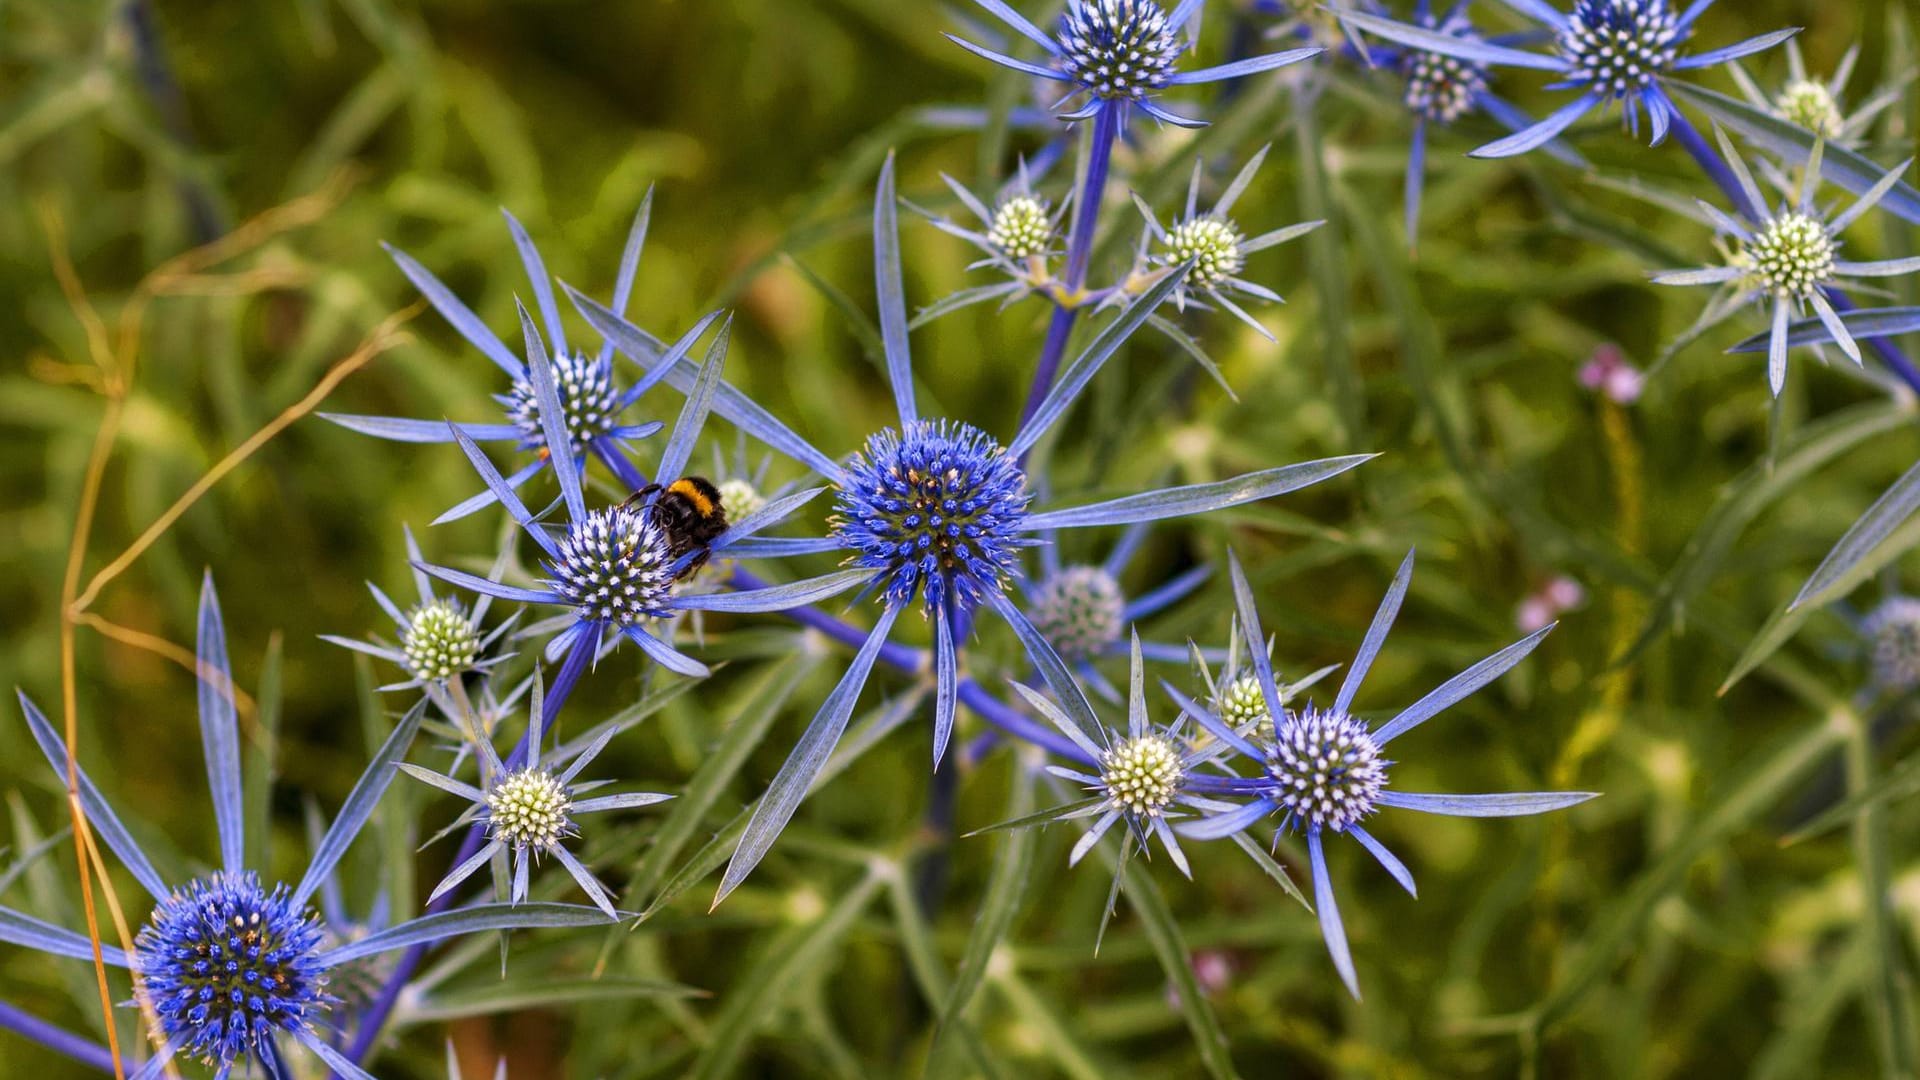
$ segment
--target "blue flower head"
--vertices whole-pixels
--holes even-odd
[[[334,1073],[352,1080],[370,1080],[356,1059],[377,1031],[358,1031],[353,1056],[338,1049],[336,1035],[351,1023],[342,999],[327,990],[333,976],[369,958],[458,936],[520,927],[603,925],[606,916],[592,908],[560,904],[466,906],[455,919],[431,914],[377,930],[331,925],[311,906],[316,896],[329,899],[334,871],[373,814],[421,725],[425,702],[416,704],[387,737],[314,847],[308,866],[297,884],[267,883],[245,863],[247,826],[237,710],[223,622],[210,574],[201,592],[196,652],[200,729],[220,850],[215,870],[171,888],[84,770],[78,770],[78,796],[93,831],[155,903],[129,954],[111,945],[98,946],[104,963],[134,972],[153,1015],[154,1054],[134,1073],[135,1080],[155,1080],[171,1060],[184,1055],[213,1067],[219,1080],[255,1065],[270,1076],[287,1075],[284,1057],[292,1046],[303,1047]],[[63,957],[92,961],[96,945],[88,937],[0,906],[0,941]],[[37,706],[22,691],[19,700],[31,734],[57,777],[68,776],[67,747]]]
[[[136,940],[135,958],[163,1040],[181,1054],[211,1065],[264,1057],[277,1036],[304,1033],[334,999],[326,993],[326,969],[319,956],[323,936],[314,910],[295,900],[285,884],[264,888],[257,875],[249,871],[231,875],[221,872],[190,882],[161,901]]]
[[[1020,465],[991,436],[965,423],[919,421],[904,424],[904,431],[889,428],[869,437],[864,453],[855,453],[846,464],[846,480],[837,488],[834,534],[858,565],[872,569],[890,604],[903,605],[921,595],[929,612],[950,604],[955,614],[968,615],[989,597],[998,595],[1020,548],[1037,542],[1023,532],[1030,498]]]
[[[1873,685],[1892,694],[1904,694],[1920,687],[1920,599],[1901,595],[1886,598],[1859,623],[1859,632],[1865,640]]]
[[[1167,687],[1186,713],[1252,765],[1255,775],[1219,782],[1209,790],[1246,797],[1247,801],[1177,827],[1179,834],[1202,840],[1233,836],[1272,816],[1282,830],[1304,833],[1309,852],[1316,908],[1324,940],[1348,989],[1359,998],[1358,982],[1326,865],[1322,842],[1328,833],[1350,835],[1412,894],[1413,878],[1406,866],[1361,824],[1383,807],[1462,817],[1504,817],[1536,814],[1568,807],[1595,797],[1592,793],[1562,792],[1467,795],[1418,794],[1392,790],[1386,745],[1501,676],[1527,656],[1553,627],[1543,629],[1471,666],[1377,728],[1351,713],[1352,702],[1395,619],[1411,578],[1414,557],[1409,553],[1389,589],[1331,706],[1285,707],[1265,653],[1264,638],[1250,588],[1237,559],[1229,558],[1240,623],[1270,716],[1277,718],[1270,735],[1234,727],[1216,714]]]
[[[1678,73],[1721,65],[1781,43],[1799,31],[1795,29],[1775,31],[1720,49],[1684,56],[1681,51],[1699,17],[1711,6],[1712,0],[1698,0],[1677,14],[1668,0],[1576,0],[1570,13],[1561,11],[1542,0],[1507,0],[1508,5],[1542,24],[1552,36],[1553,48],[1549,53],[1534,52],[1483,39],[1448,23],[1405,23],[1374,14],[1348,10],[1339,14],[1350,26],[1406,47],[1484,67],[1511,66],[1549,72],[1561,77],[1553,88],[1577,91],[1580,96],[1545,119],[1474,151],[1472,156],[1492,158],[1513,156],[1544,146],[1594,109],[1620,103],[1624,122],[1637,133],[1643,109],[1651,124],[1652,143],[1663,143],[1673,123],[1684,121],[1662,83]]]
[[[974,0],[1003,23],[1045,51],[1047,64],[1028,63],[947,34],[956,44],[995,63],[1069,88],[1064,102],[1080,102],[1061,116],[1068,121],[1088,119],[1114,109],[1119,120],[1135,108],[1158,120],[1184,127],[1204,126],[1204,122],[1169,112],[1154,100],[1166,88],[1235,79],[1304,60],[1324,50],[1314,46],[1240,60],[1220,66],[1186,71],[1177,70],[1178,60],[1193,46],[1188,30],[1204,0],[1182,0],[1170,11],[1152,0],[1069,0],[1054,34],[1048,34],[1001,0]]]

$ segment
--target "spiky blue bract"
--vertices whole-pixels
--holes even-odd
[[[296,902],[284,884],[265,889],[253,872],[216,873],[189,883],[162,900],[136,940],[136,961],[164,1043],[221,1070],[244,1058],[260,1059],[277,1034],[303,1032],[331,1001],[319,952],[323,935],[315,912]]]
[[[920,595],[930,612],[948,604],[963,614],[999,592],[1020,548],[1034,542],[1022,534],[1030,498],[1019,463],[993,438],[968,424],[946,421],[909,423],[903,432],[888,428],[868,438],[864,452],[853,455],[846,468],[846,479],[837,487],[834,533],[857,565],[871,569],[890,606],[906,605]]]

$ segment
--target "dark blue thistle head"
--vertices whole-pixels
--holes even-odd
[[[556,555],[545,561],[552,589],[567,603],[574,606],[582,619],[607,621],[621,627],[672,614],[666,603],[672,596],[675,560],[668,533],[653,521],[650,507],[612,506],[588,512],[581,520],[574,522],[555,545]]]
[[[1168,85],[1174,65],[1184,48],[1179,29],[1173,26],[1166,12],[1151,0],[1071,0],[1061,18],[1058,36],[1061,69],[1070,79],[1098,98],[1140,100]]]
[[[1678,56],[1678,47],[1688,34],[1666,0],[1578,0],[1559,36],[1558,48],[1568,67],[1569,81],[1603,96],[1620,99],[1639,94],[1672,69]]]
[[[1419,117],[1441,124],[1450,124],[1473,111],[1480,96],[1488,88],[1488,67],[1477,62],[1420,50],[1407,50],[1400,63],[1405,80],[1403,101]],[[1480,36],[1464,16],[1454,13],[1442,19],[1433,19],[1429,28],[1441,34],[1472,41],[1480,41]]]
[[[317,957],[324,934],[313,911],[295,903],[284,884],[267,891],[254,873],[219,873],[191,882],[162,901],[136,939],[137,966],[164,1040],[182,1053],[223,1068],[243,1058],[259,1059],[276,1034],[303,1031],[334,999],[325,992],[324,968]]]
[[[613,434],[623,404],[615,389],[611,351],[595,355],[576,352],[560,352],[553,357],[552,370],[566,430],[571,436],[573,456],[583,456],[594,440]],[[543,449],[546,442],[539,413],[537,395],[530,379],[515,379],[510,394],[499,397],[513,423],[523,432],[522,447],[530,450]]]
[[[1391,763],[1382,758],[1378,743],[1363,722],[1341,712],[1323,711],[1309,704],[1304,710],[1285,710],[1268,749],[1267,772],[1271,788],[1269,794],[1285,814],[1285,827],[1342,831],[1373,812],[1386,781],[1386,767]]]
[[[1030,497],[1019,464],[991,437],[967,424],[918,421],[906,425],[904,434],[888,428],[869,438],[864,453],[852,456],[836,498],[835,535],[857,565],[872,568],[891,605],[907,604],[923,588],[929,611],[949,602],[961,614],[999,592],[1019,548],[1033,543],[1021,531]]]

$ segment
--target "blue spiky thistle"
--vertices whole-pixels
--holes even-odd
[[[170,887],[85,771],[76,766],[78,790],[94,834],[118,859],[155,904],[130,953],[109,945],[98,945],[101,960],[136,975],[140,1000],[151,1009],[154,1052],[133,1075],[138,1080],[154,1080],[177,1056],[198,1060],[214,1069],[217,1080],[253,1066],[272,1076],[288,1076],[285,1055],[298,1046],[347,1080],[372,1080],[353,1055],[336,1048],[335,1035],[348,1019],[334,1014],[342,1001],[327,989],[333,973],[390,952],[470,934],[533,926],[603,926],[607,917],[595,908],[561,904],[519,905],[480,903],[463,908],[457,920],[428,915],[367,933],[331,925],[311,905],[373,814],[421,724],[426,702],[416,704],[385,739],[317,844],[298,884],[269,883],[245,865],[246,829],[238,715],[223,621],[210,573],[203,581],[199,607],[196,657],[200,726],[220,852],[214,871]],[[63,957],[92,960],[97,945],[87,937],[8,908],[0,908],[0,941]],[[21,691],[19,701],[33,739],[62,783],[69,774],[67,747],[36,705]]]
[[[1663,143],[1673,125],[1686,123],[1663,84],[1678,74],[1721,65],[1779,44],[1798,32],[1797,28],[1774,31],[1719,49],[1688,55],[1682,51],[1700,17],[1713,0],[1693,3],[1677,13],[1668,0],[1577,0],[1566,13],[1540,0],[1516,0],[1509,5],[1541,23],[1553,42],[1552,52],[1534,52],[1451,30],[1443,25],[1400,22],[1377,14],[1348,10],[1338,13],[1349,26],[1402,46],[1487,67],[1513,66],[1560,75],[1556,88],[1577,91],[1578,97],[1543,120],[1473,151],[1475,157],[1497,158],[1521,154],[1545,145],[1592,111],[1619,104],[1625,124],[1637,133],[1643,111],[1650,123],[1652,144]]]
[[[1596,797],[1586,792],[1547,792],[1470,795],[1419,794],[1392,790],[1384,749],[1391,742],[1502,675],[1526,657],[1553,627],[1549,626],[1475,664],[1376,728],[1351,712],[1353,699],[1392,627],[1410,581],[1414,556],[1409,552],[1383,600],[1331,707],[1285,708],[1264,649],[1264,636],[1250,587],[1236,558],[1228,556],[1238,617],[1270,715],[1277,719],[1270,737],[1235,729],[1218,715],[1169,688],[1186,713],[1256,768],[1256,775],[1219,782],[1208,790],[1248,800],[1176,828],[1182,836],[1212,840],[1238,834],[1266,819],[1278,818],[1280,830],[1304,833],[1309,852],[1316,908],[1324,941],[1350,993],[1359,998],[1358,982],[1327,868],[1322,844],[1327,834],[1352,836],[1411,894],[1414,881],[1406,866],[1361,824],[1382,807],[1461,817],[1505,817],[1537,814],[1565,808]]]

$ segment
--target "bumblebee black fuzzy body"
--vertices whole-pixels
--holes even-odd
[[[720,491],[703,477],[682,477],[666,485],[651,484],[634,493],[628,504],[654,497],[651,510],[653,522],[667,534],[670,554],[677,564],[685,555],[692,554],[674,575],[676,580],[684,579],[698,572],[706,563],[710,555],[709,545],[729,527]]]

